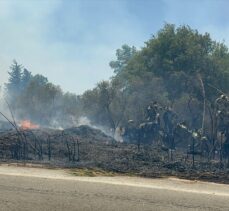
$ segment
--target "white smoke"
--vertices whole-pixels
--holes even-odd
[[[3,99],[3,93],[1,85],[0,87],[0,111],[3,112],[4,108],[4,99],[3,101],[4,97]],[[4,120],[2,116],[0,114],[0,120]]]
[[[85,116],[81,116],[78,120],[77,126],[83,125],[87,125],[91,127],[97,127],[93,125],[92,125],[90,120]]]
[[[78,123],[77,126],[86,125],[96,129],[99,129],[100,130],[107,135],[112,137],[117,141],[119,142],[123,142],[123,139],[121,135],[120,128],[117,128],[115,132],[111,131],[109,128],[105,128],[104,126],[92,124],[92,123],[89,118],[86,117],[86,116],[82,116],[78,119]]]

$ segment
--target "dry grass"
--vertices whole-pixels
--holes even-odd
[[[90,168],[73,168],[75,169],[71,169],[70,172],[72,174],[75,176],[85,176],[89,177],[104,176],[110,176],[108,177],[115,176],[120,175],[120,174],[113,172],[109,171],[105,171],[101,169],[95,168],[94,169]]]

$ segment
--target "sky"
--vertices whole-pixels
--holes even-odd
[[[93,88],[100,80],[107,80],[112,76],[113,72],[109,66],[109,62],[115,59],[115,51],[124,44],[135,46],[139,49],[144,46],[144,42],[147,40],[167,23],[177,24],[177,26],[185,24],[189,25],[193,28],[198,30],[202,33],[209,32],[214,40],[223,41],[229,46],[229,15],[228,11],[229,5],[229,0],[162,0],[0,0],[0,86],[4,84],[8,78],[9,67],[14,59],[34,74],[41,74],[48,77],[49,81],[57,85],[60,85],[64,91],[69,91],[78,94],[82,94],[85,90]]]

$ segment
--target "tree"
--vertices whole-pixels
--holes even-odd
[[[127,97],[124,89],[119,89],[119,87],[112,83],[108,81],[100,81],[97,85],[93,90],[89,90],[84,93],[81,99],[82,103],[83,110],[86,116],[91,120],[93,124],[99,125],[105,127],[109,132],[112,131],[113,136],[115,131],[119,125],[121,121],[125,119],[124,117],[124,113],[126,106],[126,101]]]
[[[117,49],[116,51],[116,55],[117,59],[116,61],[111,61],[109,64],[112,69],[113,69],[115,74],[119,74],[127,65],[129,60],[134,56],[137,51],[135,47],[133,46],[131,47],[125,44],[126,45],[122,45],[121,49]]]
[[[169,104],[176,106],[179,113],[182,110],[184,111],[180,119],[188,119],[193,116],[187,112],[186,109],[180,109],[181,107],[178,103],[183,103],[182,107],[186,106],[191,99],[201,104],[207,101],[212,103],[219,93],[218,93],[208,85],[217,87],[225,91],[229,89],[229,56],[228,49],[224,44],[213,41],[208,33],[201,34],[196,30],[191,29],[189,26],[185,26],[176,27],[172,24],[165,24],[165,26],[155,35],[147,41],[145,46],[139,51],[138,51],[123,65],[121,70],[111,79],[119,82],[121,87],[129,89],[129,94],[132,95],[134,90],[138,87],[138,90],[135,91],[137,96],[140,96],[141,91],[144,90],[146,94],[148,90],[147,86],[148,82],[154,78],[160,78],[164,87],[166,88],[160,96],[167,96],[170,102]],[[147,95],[143,95],[142,102],[148,98]],[[165,101],[161,99],[159,97],[159,101]],[[186,103],[182,101],[186,98]],[[142,82],[143,86],[139,86]],[[184,97],[187,95],[191,97]]]
[[[47,84],[48,83],[48,79],[42,75],[38,74],[37,74],[34,76],[33,76],[32,80],[33,78],[32,82],[40,86],[43,86]]]
[[[7,95],[10,99],[11,100],[15,98],[21,91],[21,87],[22,71],[22,65],[19,65],[16,60],[13,60],[13,64],[10,67],[10,71],[8,72],[9,76],[8,82],[9,83],[5,84],[7,92]]]
[[[21,80],[21,85],[23,91],[29,84],[33,77],[31,72],[29,72],[25,67],[22,73]]]

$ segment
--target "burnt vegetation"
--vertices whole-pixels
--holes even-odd
[[[100,81],[94,89],[85,91],[82,95],[78,96],[70,93],[64,93],[59,86],[54,85],[41,75],[34,75],[21,65],[14,61],[9,72],[9,81],[5,85],[4,97],[6,106],[1,115],[4,121],[0,122],[0,156],[2,160],[32,160],[67,166],[90,167],[98,167],[106,170],[125,173],[133,173],[145,176],[155,176],[174,175],[187,178],[198,178],[228,182],[229,155],[229,54],[227,46],[223,43],[213,41],[208,33],[202,34],[188,26],[176,27],[170,24],[166,25],[140,49],[124,45],[116,51],[116,60],[110,62],[110,67],[114,70],[114,74],[109,81]],[[20,128],[20,120],[29,120],[40,126],[40,129]],[[83,117],[89,119],[91,125],[100,127],[104,131],[87,126],[79,126]],[[4,114],[7,109],[9,115]]]

